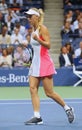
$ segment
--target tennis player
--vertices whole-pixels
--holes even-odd
[[[43,9],[31,8],[26,12],[28,19],[28,20],[33,27],[33,31],[31,35],[31,40],[30,42],[33,48],[34,52],[34,53],[31,66],[30,67],[29,74],[29,78],[30,90],[32,102],[34,112],[34,116],[29,120],[28,119],[25,123],[25,125],[34,124],[43,124],[43,122],[42,118],[40,114],[40,100],[38,94],[39,84],[42,79],[42,81],[44,90],[46,95],[51,98],[56,102],[63,107],[67,115],[69,123],[72,123],[74,119],[74,114],[71,106],[70,108],[57,93],[53,91],[53,74],[56,74],[56,72],[53,61],[52,60],[49,55],[50,43],[50,38],[49,33],[47,27],[43,25],[43,22],[44,14],[42,10]]]

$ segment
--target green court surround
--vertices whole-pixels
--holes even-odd
[[[21,99],[30,99],[29,87],[0,87],[0,100],[4,100],[3,99],[5,100],[8,99],[6,100],[10,99],[8,100],[14,99],[12,100],[16,99],[20,100]],[[69,87],[64,87],[60,86],[62,87],[54,87],[54,89],[58,94],[59,92],[59,95],[63,98],[82,98],[82,87],[81,86],[79,87],[80,86],[76,87],[71,86]],[[40,87],[39,90],[39,94],[41,99],[43,99],[47,98],[44,92],[43,87]]]

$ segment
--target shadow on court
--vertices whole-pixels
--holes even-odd
[[[24,125],[24,121],[28,120],[29,119],[33,116],[33,112],[32,105],[30,100],[0,100],[0,130],[35,130],[33,129],[38,130],[82,130],[82,99],[66,99],[65,101],[71,106],[73,106],[75,110],[76,117],[75,121],[71,124],[68,123],[67,117],[63,109],[56,103],[55,103],[51,100],[41,100],[41,113],[43,120],[44,124],[42,125]]]

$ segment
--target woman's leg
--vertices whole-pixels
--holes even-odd
[[[65,102],[64,101],[53,89],[53,80],[52,76],[47,76],[49,77],[44,77],[42,80],[44,88],[45,94],[49,97],[51,98],[63,107],[65,106]]]
[[[30,76],[29,80],[30,86],[30,90],[32,102],[34,112],[38,112],[40,108],[40,102],[38,94],[38,89],[40,81],[40,78],[38,78]]]
[[[25,125],[34,124],[43,124],[43,123],[42,119],[40,115],[40,102],[38,94],[38,90],[40,81],[40,78],[38,78],[30,76],[29,80],[30,86],[30,90],[32,102],[34,112],[34,116],[29,120],[25,122]]]
[[[74,119],[74,116],[73,109],[67,105],[64,101],[53,89],[53,80],[52,76],[50,76],[42,78],[44,89],[47,96],[51,98],[63,107],[67,115],[69,123],[72,123]]]

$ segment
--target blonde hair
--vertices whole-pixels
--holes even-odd
[[[42,9],[40,8],[41,9],[33,8],[32,9],[40,14],[39,25],[43,24],[44,18],[44,13]]]

